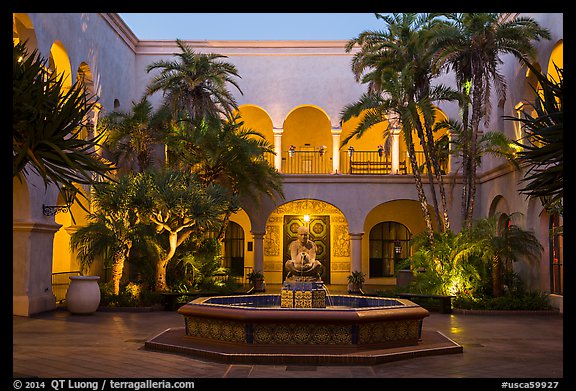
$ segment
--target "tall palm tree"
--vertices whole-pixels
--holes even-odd
[[[50,183],[70,187],[74,187],[73,183],[86,184],[94,184],[93,173],[111,179],[109,172],[113,167],[94,152],[102,138],[83,139],[82,135],[87,125],[87,115],[95,105],[95,100],[87,99],[85,86],[78,80],[68,89],[64,87],[64,74],[57,75],[49,73],[46,59],[42,58],[35,49],[30,55],[23,41],[13,46],[13,122],[13,177],[17,177],[21,180],[29,174],[29,170],[38,174],[43,180],[46,186]]]
[[[148,72],[158,69],[159,73],[153,77],[146,90],[148,95],[152,94],[158,91],[163,91],[166,103],[176,118],[194,120],[207,119],[219,119],[221,115],[228,118],[238,106],[233,94],[228,90],[228,85],[232,85],[242,94],[241,90],[234,78],[240,78],[236,68],[233,64],[220,60],[227,57],[223,55],[197,53],[179,38],[176,42],[181,52],[174,55],[178,58],[174,61],[162,60],[150,64],[147,68]]]
[[[470,105],[466,104],[462,107],[462,151],[464,183],[462,193],[462,217],[465,227],[471,227],[475,201],[476,187],[477,151],[480,122],[483,118],[486,126],[489,122],[490,116],[492,84],[494,84],[499,101],[505,100],[506,83],[498,68],[502,62],[500,55],[511,54],[522,60],[533,58],[535,51],[532,41],[543,38],[550,39],[549,31],[540,27],[534,19],[516,16],[508,20],[503,13],[462,13],[460,14],[443,14],[450,23],[443,24],[435,38],[436,61],[438,67],[454,70],[458,90],[470,98]]]
[[[154,112],[151,104],[145,96],[138,102],[133,102],[132,108],[130,112],[125,112],[115,111],[104,117],[99,123],[98,129],[100,133],[106,133],[106,138],[104,143],[108,148],[117,164],[120,173],[136,172],[140,172],[150,167],[153,162],[154,147],[162,138],[162,132],[158,116]]]
[[[429,41],[437,21],[431,16],[410,13],[387,15],[375,14],[378,18],[383,19],[387,25],[388,31],[366,31],[348,42],[346,49],[349,53],[357,44],[361,48],[353,57],[352,68],[357,80],[368,84],[368,92],[356,104],[346,106],[342,113],[343,121],[358,115],[364,110],[370,110],[350,136],[343,140],[342,146],[353,137],[359,137],[371,126],[387,118],[385,111],[395,112],[401,123],[419,196],[429,233],[429,239],[433,240],[431,222],[423,189],[420,170],[416,163],[412,132],[416,132],[421,142],[424,152],[432,198],[438,224],[442,231],[449,228],[449,223],[446,199],[439,160],[434,145],[432,126],[434,119],[434,109],[431,103],[432,94],[437,97],[445,96],[443,87],[431,88],[431,80],[433,76]],[[441,196],[442,212],[438,204],[435,184],[437,180]],[[387,129],[385,137],[390,135]]]
[[[71,235],[70,248],[76,255],[80,263],[82,270],[88,269],[97,257],[102,257],[105,263],[111,265],[114,294],[118,295],[125,262],[128,258],[134,244],[141,244],[151,233],[145,225],[141,224],[132,200],[134,196],[134,186],[131,176],[123,176],[115,182],[95,184],[91,199],[95,210],[88,215],[88,224],[79,228]]]
[[[360,137],[372,126],[380,122],[388,121],[389,126],[392,118],[399,119],[401,129],[401,133],[407,145],[409,159],[415,181],[416,188],[426,228],[427,237],[432,242],[434,239],[432,221],[422,181],[421,172],[420,168],[417,162],[413,138],[413,127],[411,126],[415,120],[412,116],[416,113],[417,116],[418,110],[410,109],[415,106],[415,102],[409,107],[405,102],[403,90],[402,78],[392,77],[385,82],[386,95],[382,96],[376,93],[367,93],[362,95],[357,102],[346,106],[342,109],[341,117],[344,121],[357,116],[364,112],[366,113],[356,129],[347,137],[342,142],[343,146],[353,137]],[[390,130],[388,127],[384,132],[383,138],[388,138],[390,134]]]

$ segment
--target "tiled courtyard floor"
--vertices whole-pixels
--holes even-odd
[[[28,317],[13,316],[13,377],[66,378],[186,378],[190,379],[211,378],[475,378],[510,379],[515,378],[540,380],[563,377],[564,350],[563,325],[564,320],[562,315],[472,315],[431,313],[424,321],[424,329],[437,330],[463,347],[463,353],[413,358],[370,366],[334,365],[247,365],[218,363],[188,356],[144,349],[144,342],[167,329],[183,326],[183,317],[174,311],[132,312],[99,312],[89,315],[73,315],[63,309]]]

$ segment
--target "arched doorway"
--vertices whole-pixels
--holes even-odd
[[[316,243],[317,248],[317,258],[324,266],[324,274],[321,279],[327,284],[344,284],[350,271],[350,242],[347,219],[338,208],[324,201],[312,199],[300,199],[291,201],[277,207],[268,217],[266,224],[266,232],[263,239],[264,267],[267,283],[282,283],[287,275],[283,265],[289,258],[288,245],[297,238],[296,230],[302,225],[308,226],[310,233],[310,239]]]
[[[369,239],[369,278],[390,277],[394,277],[399,269],[401,261],[407,258],[411,255],[411,243],[412,235],[407,227],[400,223],[393,221],[384,221],[377,224],[370,230]]]
[[[316,244],[316,258],[324,267],[324,273],[322,277],[323,283],[330,284],[330,252],[330,245],[331,241],[330,232],[330,215],[307,215],[284,215],[283,233],[284,233],[283,259],[290,259],[289,245],[294,241],[298,239],[298,235],[297,231],[300,226],[306,226],[309,230],[309,239]],[[287,271],[283,265],[283,280],[287,277]]]
[[[232,221],[230,221],[227,226],[223,243],[224,245],[224,261],[223,266],[229,269],[232,276],[244,276],[244,246],[245,240],[244,229],[238,224]]]

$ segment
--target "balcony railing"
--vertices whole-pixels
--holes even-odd
[[[388,175],[393,173],[391,156],[381,151],[342,151],[340,157],[340,169],[337,171],[343,174],[358,175]],[[281,172],[285,174],[329,174],[333,172],[333,160],[332,155],[323,150],[297,150],[294,149],[282,152]],[[412,175],[413,171],[408,156],[401,152],[397,170],[394,174],[401,175]],[[416,160],[422,174],[427,173],[424,155],[422,151],[416,151]],[[444,174],[448,172],[448,161],[441,161],[441,168]],[[274,154],[268,154],[264,157],[269,161],[271,165],[274,165]]]
[[[390,174],[392,169],[392,164],[390,156],[382,151],[347,151],[345,156],[341,161],[345,166],[341,172],[356,175],[362,174],[383,175]],[[399,166],[399,173],[406,174],[406,166],[404,162],[401,162]]]
[[[315,150],[306,151],[298,150],[290,150],[282,152],[282,172],[285,174],[329,174],[332,170],[332,157],[328,155],[325,151]]]

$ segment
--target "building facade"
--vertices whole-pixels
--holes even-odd
[[[318,254],[327,271],[323,278],[327,284],[346,284],[350,271],[363,271],[368,285],[394,286],[397,282],[398,261],[411,255],[410,240],[425,228],[404,142],[393,119],[372,129],[360,139],[353,139],[344,146],[340,144],[357,125],[356,119],[341,123],[340,114],[344,107],[356,101],[365,91],[365,86],[356,82],[350,64],[354,52],[345,53],[346,41],[186,41],[196,52],[221,54],[237,67],[243,94],[236,93],[240,114],[246,125],[264,134],[275,150],[269,161],[283,174],[285,198],[280,204],[264,198],[261,203],[243,199],[241,210],[232,217],[225,244],[225,265],[241,276],[254,269],[262,271],[268,283],[281,283],[285,275],[286,248],[299,225],[307,225],[319,249]],[[13,15],[13,36],[48,59],[53,70],[68,75],[70,83],[82,77],[99,102],[90,117],[94,124],[104,115],[114,110],[129,111],[133,103],[140,100],[152,75],[145,70],[148,65],[161,59],[170,59],[179,50],[175,41],[142,41],[136,37],[117,14],[28,13]],[[26,316],[55,308],[55,297],[52,290],[52,273],[78,270],[78,263],[68,249],[70,233],[85,221],[85,211],[73,204],[74,224],[69,214],[43,215],[41,205],[59,205],[57,188],[51,186],[45,191],[41,179],[31,176],[25,184],[13,179],[13,314]],[[550,242],[549,229],[553,219],[537,200],[529,200],[518,192],[522,172],[515,170],[502,159],[485,156],[479,169],[475,217],[520,212],[520,227],[535,232],[545,250],[538,266],[520,262],[514,266],[531,288],[550,293],[553,303],[562,307],[562,243]],[[503,121],[502,116],[518,115],[520,102],[535,96],[529,85],[534,78],[511,56],[505,56],[501,70],[507,81],[506,102],[494,102],[492,120],[485,130],[500,130],[513,139],[520,137],[520,129],[511,121]],[[536,43],[539,68],[550,73],[554,64],[563,66],[563,14],[524,14],[534,18],[552,33],[552,39]],[[451,157],[442,162],[447,189],[451,226],[457,232],[460,228],[460,205],[461,181],[458,158]],[[437,106],[441,118],[458,118],[458,108],[454,103]],[[389,124],[392,130],[389,148],[383,148],[382,132]],[[149,98],[156,107],[160,102],[160,93]],[[446,76],[440,82],[451,85],[450,77]]]

